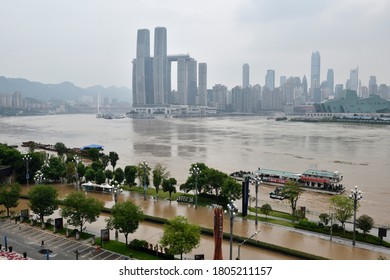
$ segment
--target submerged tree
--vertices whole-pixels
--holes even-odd
[[[293,180],[288,180],[284,187],[282,188],[280,192],[282,196],[284,196],[289,202],[292,210],[292,214],[293,216],[295,212],[297,207],[297,202],[300,197],[302,193],[302,190],[298,182],[292,181]]]

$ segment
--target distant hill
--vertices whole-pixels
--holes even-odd
[[[16,91],[21,92],[24,98],[34,98],[38,100],[73,100],[83,96],[92,96],[97,97],[99,91],[101,97],[115,98],[119,101],[129,102],[132,103],[132,97],[131,90],[125,87],[111,87],[105,88],[99,85],[87,88],[81,88],[76,86],[70,82],[65,82],[58,84],[44,84],[39,82],[35,82],[20,78],[7,78],[0,75],[0,94],[9,94]]]

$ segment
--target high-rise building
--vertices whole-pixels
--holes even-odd
[[[275,87],[275,70],[267,70],[267,73],[265,79],[265,86],[272,91]]]
[[[358,91],[359,87],[358,66],[356,69],[351,69],[350,72],[350,78],[347,82],[346,85],[346,89],[349,90],[353,90],[358,92],[358,95],[359,97],[359,91]]]
[[[334,73],[333,69],[328,69],[327,74],[327,88],[330,89],[330,93],[333,94],[334,92]]]
[[[313,51],[311,57],[311,75],[310,88],[312,93],[312,89],[321,87],[320,86],[320,74],[321,60],[320,53],[317,51]]]
[[[282,87],[286,84],[287,78],[286,76],[280,76],[280,87]]]
[[[205,63],[199,63],[198,66],[198,74],[199,84],[198,88],[199,100],[199,105],[204,106],[208,105],[207,104],[207,64]]]
[[[150,80],[152,75],[152,71],[149,66],[151,62],[150,53],[150,31],[147,29],[140,29],[137,33],[137,43],[136,58],[133,62],[133,104],[140,105],[147,104],[147,95],[149,94],[149,99],[150,99],[150,92],[146,92],[151,88]],[[153,103],[153,100],[152,100],[148,100],[149,102]]]
[[[368,86],[369,91],[369,95],[379,94],[378,93],[378,86],[376,78],[376,76],[370,76],[369,81],[369,88]]]
[[[305,75],[304,76],[302,80],[302,84],[303,94],[306,96],[308,92],[308,88],[307,79]]]
[[[192,58],[187,61],[187,89],[187,105],[198,105],[197,98],[197,61]]]
[[[249,79],[250,79],[249,64],[245,63],[244,65],[243,63],[243,84],[242,82],[243,88],[248,87],[249,87],[250,84]]]
[[[167,47],[167,29],[164,27],[156,27],[154,37],[154,53],[153,66],[154,88],[154,104],[160,105],[167,104],[169,99],[168,86],[168,70]]]

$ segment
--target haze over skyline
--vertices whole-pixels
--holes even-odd
[[[35,1],[5,0],[0,10],[0,31],[2,35],[0,47],[0,76],[24,78],[45,83],[57,83],[68,81],[82,87],[97,85],[131,87],[132,61],[136,55],[136,38],[138,29],[146,28],[152,30],[157,26],[167,27],[168,54],[189,54],[199,62],[208,63],[208,88],[215,84],[223,84],[231,88],[242,83],[242,65],[247,62],[250,67],[250,84],[265,85],[265,76],[268,69],[274,69],[277,87],[281,75],[288,76],[310,77],[310,59],[313,51],[319,51],[321,56],[321,77],[324,81],[328,68],[334,69],[335,84],[344,84],[349,77],[350,70],[359,67],[359,77],[364,85],[368,85],[369,75],[375,75],[379,84],[383,83],[390,85],[389,65],[390,59],[388,48],[390,44],[390,2],[385,0],[322,0],[318,1],[302,0],[293,1],[279,0],[268,1],[260,0],[216,0],[184,1],[174,0],[160,1],[156,0],[134,1],[115,0],[59,1],[39,0]]]

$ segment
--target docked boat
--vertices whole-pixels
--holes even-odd
[[[340,194],[344,192],[345,188],[341,183],[343,176],[337,171],[332,172],[330,171],[313,169],[309,169],[301,173],[260,168],[253,172],[245,172],[241,171],[230,174],[231,176],[239,180],[243,180],[247,177],[253,178],[256,176],[260,176],[262,183],[278,186],[274,191],[270,193],[270,197],[274,199],[285,199],[281,194],[282,187],[289,181],[297,182],[303,189],[330,194]]]
[[[298,183],[302,188],[315,191],[332,194],[340,194],[344,191],[344,187],[341,183],[343,176],[337,171],[332,172],[332,171],[312,169],[307,170],[302,173],[299,173],[283,171],[267,169],[258,169],[255,173],[262,178],[262,180],[264,183],[276,185],[280,187],[285,185],[289,181],[294,181]]]

